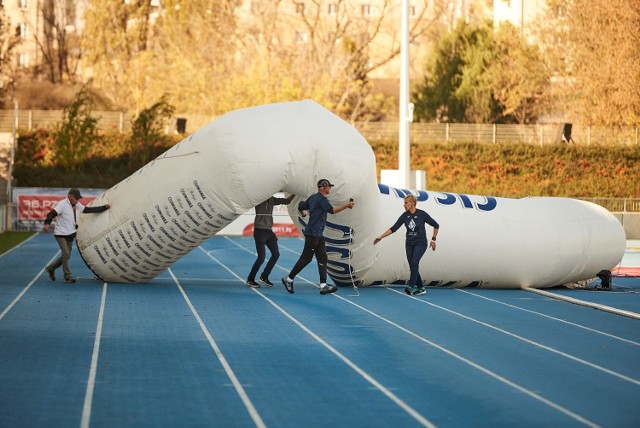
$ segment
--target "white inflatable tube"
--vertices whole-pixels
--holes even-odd
[[[293,193],[299,196],[289,207],[289,212],[299,229],[304,229],[304,219],[298,217],[295,207],[300,199],[317,191],[315,185],[318,179],[325,178],[336,184],[328,198],[335,206],[354,198],[355,208],[331,216],[325,233],[329,258],[328,273],[338,285],[366,285],[398,282],[410,277],[405,257],[403,228],[374,247],[373,239],[391,226],[402,212],[402,198],[408,191],[376,184],[375,158],[370,146],[354,128],[313,101],[273,104],[230,112],[190,136],[141,169],[94,200],[91,205],[111,204],[113,208],[100,215],[80,217],[77,241],[79,250],[88,267],[102,280],[110,282],[148,282],[242,214],[277,192]],[[548,198],[504,199],[418,191],[418,207],[427,210],[440,224],[437,252],[428,251],[421,263],[421,275],[426,285],[511,288],[524,287],[545,287],[591,279],[601,270],[613,268],[622,258],[626,242],[623,228],[613,215],[597,205],[570,199]]]

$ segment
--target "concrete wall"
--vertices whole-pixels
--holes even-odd
[[[617,212],[613,213],[623,226],[626,233],[626,239],[640,239],[640,213],[632,212]]]

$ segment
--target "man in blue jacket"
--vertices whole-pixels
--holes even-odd
[[[327,257],[325,245],[325,240],[323,234],[327,219],[327,213],[336,214],[347,208],[352,208],[354,204],[353,200],[339,206],[333,207],[327,198],[333,186],[327,179],[322,179],[317,182],[318,192],[312,195],[305,201],[300,202],[297,209],[305,216],[307,211],[309,214],[309,221],[304,231],[305,243],[303,251],[297,262],[288,276],[283,277],[282,281],[286,289],[290,293],[294,293],[293,279],[300,271],[310,263],[315,253],[320,279],[320,294],[325,294],[334,293],[338,288],[334,285],[327,285],[326,281],[327,277]]]

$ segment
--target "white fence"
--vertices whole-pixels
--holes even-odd
[[[439,142],[446,143],[465,142],[488,143],[523,143],[540,145],[562,143],[562,133],[565,123],[555,124],[520,125],[501,124],[423,123],[410,123],[410,133],[412,142],[417,143]],[[639,143],[638,127],[582,127],[578,125],[573,125],[571,135],[573,144],[589,145],[593,144],[604,145],[630,145]],[[355,127],[368,139],[377,139],[398,140],[398,124],[387,122],[355,123]]]
[[[562,142],[563,123],[555,124],[520,125],[498,124],[421,123],[410,123],[410,134],[412,143],[455,142],[500,143],[554,144]],[[633,126],[621,127],[583,126],[576,124],[572,127],[571,137],[574,143],[581,145],[631,145],[639,143],[639,129]],[[18,110],[18,128],[27,130],[42,129],[53,129],[62,119],[64,113],[60,110]],[[398,140],[399,127],[397,122],[372,122],[362,123],[358,122],[353,125],[369,140]],[[94,111],[93,116],[99,119],[99,127],[105,131],[124,132],[131,129],[132,115],[115,111]],[[167,132],[177,132],[177,118],[186,119],[185,133],[191,133],[211,122],[214,118],[210,116],[192,115],[177,115],[167,127]],[[0,132],[9,132],[13,130],[14,110],[0,110]]]

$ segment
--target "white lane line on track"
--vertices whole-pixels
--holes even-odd
[[[93,395],[97,370],[100,345],[104,314],[104,310],[106,302],[107,289],[108,285],[104,282],[99,313],[95,336],[94,345],[91,362],[90,370],[85,397],[81,422],[81,428],[88,428],[90,423]]]
[[[603,372],[615,377],[640,386],[640,381],[592,363],[542,344],[510,332],[490,324],[433,303],[411,296],[406,296],[425,304],[429,305],[465,319],[471,321],[509,336],[529,344],[553,353]],[[404,295],[404,293],[387,287],[388,290],[396,293]]]
[[[636,346],[640,346],[640,343],[614,335],[598,330],[552,316],[510,304],[473,293],[466,290],[456,289],[456,290],[475,297],[483,299],[509,307],[543,317],[579,328],[614,339]]]
[[[290,320],[341,360],[373,386],[409,414],[423,426],[433,428],[435,425],[415,410],[358,366],[303,324],[270,299],[257,289],[251,288],[251,290],[255,292]],[[244,282],[244,280],[215,257],[201,247],[198,247],[209,257],[241,281]]]
[[[517,384],[502,376],[438,344],[423,337],[404,327],[356,303],[337,294],[331,294],[336,297],[389,324],[423,342],[449,355],[474,368],[499,381],[529,396],[586,425],[592,427],[598,427],[600,426],[567,409],[557,404],[552,402],[530,390]],[[388,289],[404,296],[404,292],[397,291],[389,288]],[[406,296],[415,300],[422,301],[416,297]]]
[[[202,330],[228,376],[245,406],[253,421],[256,427],[262,428],[267,427],[252,403],[223,354],[204,323],[178,280],[170,268],[169,267],[168,271],[187,304]]]
[[[246,248],[238,243],[233,239],[228,237],[228,236],[223,237],[230,242],[230,243],[247,252],[255,256],[257,256],[256,252]],[[294,254],[299,255],[302,250],[296,251],[286,246],[279,245],[279,249],[283,249]],[[300,238],[303,242],[304,242],[304,240]],[[268,259],[267,257],[265,261]]]
[[[568,297],[538,289],[528,288],[524,288],[522,290],[550,298],[563,301],[582,306],[588,307],[617,315],[628,317],[633,319],[640,320],[640,314],[634,312],[611,307],[606,305],[589,302]]]
[[[457,359],[474,368],[507,385],[560,412],[586,425],[594,428],[600,426],[593,422],[565,408],[506,378],[486,368],[427,339],[372,311],[338,294],[330,295],[354,306],[363,311],[389,324],[427,344]],[[240,280],[242,279],[216,259],[214,259]],[[232,243],[250,253],[250,251],[228,238]],[[389,290],[399,294],[405,296],[405,293],[386,287]],[[314,283],[299,276],[298,277],[315,287]],[[406,296],[424,303],[425,301],[416,297]],[[210,258],[214,257],[208,254]]]
[[[38,273],[29,283],[3,311],[0,315],[0,320],[11,310],[36,281],[45,273],[44,269]],[[49,261],[47,264],[48,265],[54,261],[57,258],[61,251],[58,251]]]

